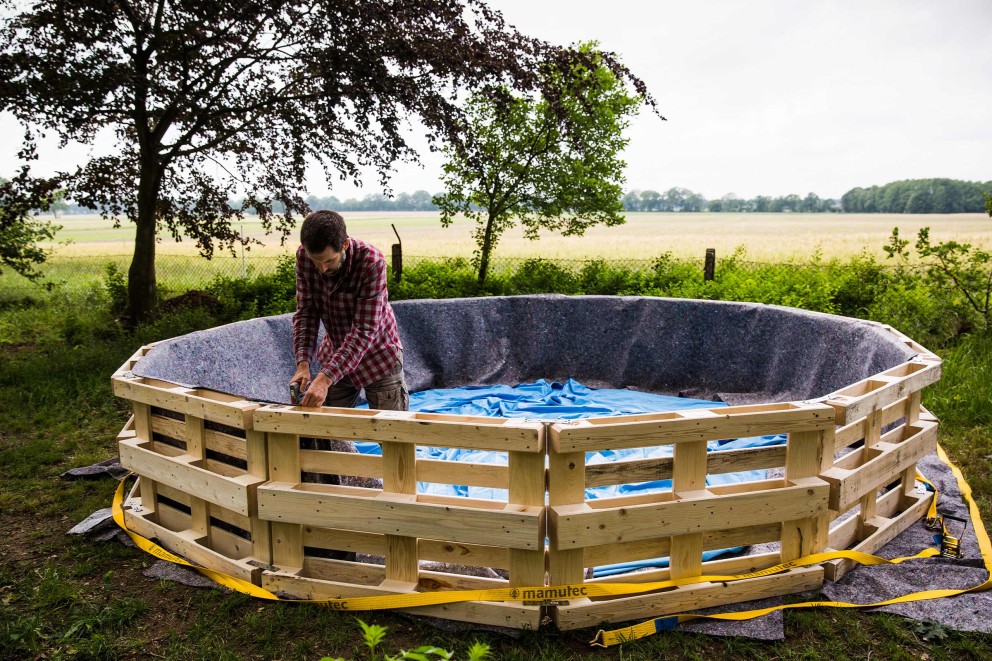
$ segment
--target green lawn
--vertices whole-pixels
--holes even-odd
[[[115,435],[129,416],[125,404],[111,396],[108,377],[139,345],[229,321],[242,311],[214,316],[200,309],[168,315],[127,335],[114,324],[106,292],[96,285],[88,289],[29,294],[0,288],[0,522],[0,658],[318,659],[322,656],[368,659],[359,629],[352,616],[309,606],[266,603],[212,589],[196,589],[144,577],[140,572],[155,560],[137,549],[65,536],[65,531],[94,510],[109,505],[115,484],[110,481],[65,482],[57,476],[66,469],[102,460],[116,454]],[[689,658],[848,659],[992,659],[992,635],[958,633],[889,615],[822,609],[785,612],[786,641],[768,642],[671,632],[603,651],[587,646],[596,631],[557,632],[549,627],[512,638],[485,632],[446,633],[421,621],[389,613],[367,613],[362,618],[390,629],[381,650],[391,654],[428,643],[456,651],[459,659],[476,639],[492,645],[494,659],[547,660],[590,658],[627,659]],[[964,334],[939,351],[945,359],[943,380],[925,393],[924,404],[942,420],[940,441],[971,483],[988,527],[992,519],[992,338]],[[799,269],[784,269],[779,277],[800,273]],[[805,292],[812,286],[808,280],[797,281]],[[763,284],[791,288],[788,282]]]

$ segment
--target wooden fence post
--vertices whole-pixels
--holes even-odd
[[[704,281],[711,281],[715,279],[715,249],[710,248],[706,250],[704,268]]]
[[[392,228],[397,237],[398,243],[392,245],[392,270],[395,281],[399,283],[402,279],[402,272],[403,268],[402,259],[402,243],[395,225],[391,225]]]

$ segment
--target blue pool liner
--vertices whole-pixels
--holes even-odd
[[[511,418],[547,422],[584,418],[703,409],[728,406],[722,402],[615,389],[591,389],[572,379],[562,383],[541,379],[534,382],[514,385],[474,386],[423,391],[410,394],[410,411],[421,412]],[[423,446],[417,446],[417,457],[426,459],[499,465],[508,465],[507,453],[491,451]],[[507,489],[418,482],[418,493],[507,501]],[[586,454],[587,465],[672,456],[672,445],[591,452]],[[647,482],[586,488],[586,499],[671,491],[671,479]],[[779,435],[710,441],[708,451],[763,447],[785,444],[786,435]],[[594,576],[607,576],[649,567],[667,567],[669,561],[666,557],[594,568]],[[735,473],[707,475],[707,486],[758,480],[764,478],[764,471],[747,471]],[[380,444],[370,442],[355,442],[358,451],[365,454],[381,454]],[[743,547],[709,551],[703,554],[704,561],[742,551]]]

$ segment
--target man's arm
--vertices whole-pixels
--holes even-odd
[[[316,267],[311,264],[303,251],[299,249],[296,255],[296,289],[297,305],[292,320],[293,345],[296,364],[299,366],[301,362],[306,362],[308,367],[310,358],[315,350],[320,321],[314,300],[315,293],[312,286],[311,271],[316,271]]]

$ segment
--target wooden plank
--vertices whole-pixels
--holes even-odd
[[[304,541],[303,526],[299,523],[310,523],[306,521],[288,522],[277,519],[270,523],[269,529],[272,564],[287,571],[298,570],[303,567],[304,557]],[[289,484],[298,484],[301,479],[299,436],[290,434],[267,433],[268,472],[270,480],[279,480]],[[268,519],[259,510],[258,515],[259,519]]]
[[[400,494],[415,497],[417,478],[416,469],[416,446],[404,443],[382,442],[383,494]],[[386,536],[386,579],[401,582],[416,583],[418,578],[417,535],[404,534],[398,530],[394,534],[391,527],[374,532],[383,532]]]
[[[588,547],[584,548],[584,566],[592,567],[665,557],[669,555],[670,547],[670,538],[659,538],[639,541]],[[780,523],[762,525],[708,532],[703,534],[703,551],[730,548],[779,541],[781,532]]]
[[[247,532],[252,532],[251,522],[250,518],[236,512],[219,507],[213,507],[210,512],[210,516],[229,525],[236,527]],[[161,496],[169,499],[187,507],[191,507],[192,497],[186,493],[164,484],[159,484],[157,487],[157,493]]]
[[[676,444],[674,451],[673,492],[678,499],[699,492],[702,498],[714,498],[706,491],[707,445],[706,440],[697,442]],[[699,575],[702,567],[703,532],[672,536],[671,543],[670,571],[673,578],[685,578]]]
[[[196,465],[197,459],[189,455],[169,458],[145,448],[148,444],[138,439],[122,441],[119,445],[121,465],[154,481],[163,483],[202,499],[246,516],[254,515],[254,501],[251,493],[263,480],[247,475],[230,478],[219,475]]]
[[[435,540],[422,539],[418,540],[418,556],[423,560],[452,564],[503,569],[511,570],[512,578],[511,557],[512,550],[502,547],[466,544]],[[543,584],[543,550],[542,553],[542,572],[540,584]],[[528,550],[522,553],[533,553]]]
[[[306,472],[365,477],[382,479],[383,475],[382,460],[381,456],[349,452],[340,452],[313,450],[300,450],[300,461],[301,469]]]
[[[518,602],[464,602],[459,603],[398,610],[409,613],[459,621],[523,629],[538,629],[542,615],[540,607],[522,605]],[[319,599],[390,595],[397,593],[385,587],[356,585],[311,579],[286,572],[262,572],[262,586],[269,590],[289,594],[302,599]]]
[[[581,452],[571,453],[560,453],[552,451],[549,455],[548,484],[549,500],[550,506],[582,507],[585,499],[585,454]],[[549,543],[548,571],[550,585],[568,585],[582,583],[584,579],[584,565],[583,550],[578,548],[564,549],[560,545],[561,533],[557,526],[557,519],[549,516],[547,523]],[[552,436],[551,445],[556,444],[554,436],[560,432],[560,425],[553,425],[550,432]]]
[[[864,417],[872,410],[881,409],[939,380],[941,375],[941,362],[915,359],[831,393],[827,402],[837,410],[837,424],[844,425]]]
[[[509,486],[508,503],[516,505],[539,508],[543,514],[539,533],[541,540],[538,548],[530,550],[510,549],[510,586],[524,586],[545,585],[545,546],[543,541],[546,535],[544,511],[546,487],[545,472],[545,455],[514,451],[509,453]]]
[[[173,531],[152,521],[147,515],[143,516],[131,511],[124,511],[125,523],[129,529],[147,538],[156,538],[162,546],[194,563],[199,564],[250,582],[258,582],[261,573],[260,569],[250,564],[248,559],[232,559],[199,543],[199,538],[191,531]]]
[[[864,457],[873,454],[881,439],[882,422],[880,410],[874,409],[865,416],[865,435],[863,449]],[[875,518],[876,512],[876,504],[877,492],[873,489],[863,495],[860,500],[860,507],[856,518],[859,538],[864,540],[870,533],[865,527],[868,521]]]
[[[836,429],[834,451],[838,452],[865,438],[865,427],[868,418],[861,418]],[[886,426],[900,419],[907,417],[907,410],[908,398],[903,398],[881,409],[881,426]]]
[[[473,463],[458,461],[445,461],[420,459],[417,463],[418,480],[425,482],[462,485],[478,487],[502,489],[512,488],[512,483],[510,477],[511,472],[509,466]],[[526,453],[540,459],[541,463],[542,499],[543,493],[544,454]]]
[[[823,581],[823,570],[819,567],[794,569],[782,574],[759,578],[718,584],[706,583],[682,587],[672,591],[564,606],[557,606],[552,611],[555,624],[562,630],[568,630],[600,625],[605,622],[622,622],[637,619],[643,619],[648,615],[655,617],[731,603],[754,600],[820,588]]]
[[[282,521],[325,527],[413,537],[442,538],[450,541],[535,550],[543,547],[543,508],[507,505],[501,509],[483,509],[471,507],[460,507],[452,502],[468,499],[448,499],[449,504],[437,504],[418,501],[412,495],[406,500],[351,495],[360,490],[332,486],[312,485],[297,489],[291,484],[271,482],[259,488],[259,516],[272,521]]]
[[[780,564],[780,554],[775,551],[765,553],[712,560],[703,564],[703,575],[734,575],[750,573]],[[668,567],[638,571],[634,573],[588,579],[588,583],[645,583],[665,581],[671,578]]]
[[[792,433],[788,437],[786,460],[786,479],[808,478],[817,475],[832,464],[833,437],[824,430],[820,431]],[[783,562],[792,560],[823,550],[827,542],[829,527],[829,512],[823,511],[814,516],[808,516],[782,521],[782,531],[780,553]]]
[[[353,413],[351,409],[297,409],[285,407],[266,406],[254,411],[254,425],[264,431],[353,440],[403,443],[457,448],[508,451],[543,452],[543,423],[530,423],[508,419],[438,416],[433,414],[380,411],[371,416]]]
[[[910,437],[898,444],[880,443],[879,447],[887,448],[854,470],[847,470],[835,467],[825,472],[820,476],[830,484],[830,509],[841,512],[847,510],[865,494],[900,478],[902,472],[916,465],[918,460],[936,448],[937,424],[920,420],[916,426],[897,429],[896,433],[913,433]]]
[[[142,379],[112,378],[113,392],[118,397],[180,413],[209,420],[242,429],[250,429],[252,422],[252,412],[260,405],[203,389],[167,388],[150,385]]]
[[[151,408],[149,405],[139,402],[132,403],[135,438],[138,440],[151,441],[153,437],[152,433]]]
[[[871,554],[875,553],[899,534],[922,518],[928,510],[933,493],[928,492],[917,496],[911,501],[911,505],[894,517],[888,518],[876,517],[872,533],[854,547],[853,550]],[[845,574],[857,565],[854,561],[847,559],[840,559],[823,563],[826,579],[833,581],[840,580]],[[889,493],[897,496],[902,496],[898,490]],[[857,523],[856,519],[852,519],[852,523]],[[894,498],[895,503],[900,499]],[[856,525],[851,527],[856,529]]]
[[[659,414],[659,419],[634,422],[623,422],[624,417],[608,418],[609,423],[572,427],[561,425],[553,425],[552,443],[554,451],[562,453],[634,448],[686,442],[705,441],[824,429],[834,427],[834,412],[831,407],[819,404],[806,404],[783,410],[726,413],[729,409],[705,411],[686,411],[673,418],[670,414]]]
[[[364,532],[336,529],[328,529],[303,525],[304,546],[314,547],[359,553],[377,556],[385,556],[386,548],[384,535]]]
[[[814,477],[793,480],[793,486],[718,497],[684,498],[678,501],[599,510],[595,510],[586,505],[563,505],[550,507],[550,522],[557,528],[559,548],[579,548],[604,544],[653,538],[660,536],[712,531],[735,527],[744,527],[826,514],[830,487],[827,483]]]
[[[248,430],[244,442],[248,474],[263,481],[268,479],[268,459],[267,436],[264,432]],[[268,565],[272,565],[271,530],[270,523],[257,517],[257,506],[255,509],[256,515],[250,518],[250,530],[252,538],[252,556]]]

